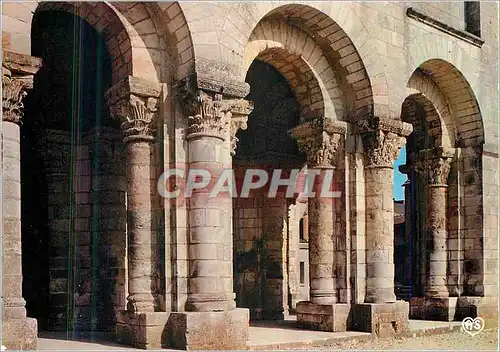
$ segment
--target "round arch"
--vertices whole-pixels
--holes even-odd
[[[480,84],[474,70],[470,70],[470,67],[477,67],[477,62],[457,44],[441,36],[425,35],[416,38],[408,44],[407,69],[407,78],[405,82],[409,82],[417,67],[421,74],[433,82],[446,100],[456,129],[456,137],[455,146],[463,147],[483,144],[485,140],[485,133],[480,104],[475,93]],[[401,104],[406,97],[401,95],[399,99]],[[428,46],[426,50],[422,50],[423,43]]]
[[[112,5],[104,2],[89,3],[85,2],[39,2],[32,14],[26,7],[32,22],[37,13],[44,11],[66,11],[87,21],[96,31],[104,34],[106,45],[111,57],[113,70],[112,75],[113,85],[129,75],[140,76],[151,81],[158,82],[161,78],[161,57],[155,58],[152,49],[159,49],[159,44],[154,48],[148,47],[143,40],[146,35],[155,32],[150,28],[154,28],[150,18],[145,18],[138,22],[129,21],[133,15],[128,12],[129,18]],[[142,27],[137,24],[144,22]]]
[[[344,120],[344,98],[335,74],[316,42],[304,32],[295,27],[291,27],[282,21],[274,22],[263,20],[258,24],[250,37],[244,53],[244,63],[241,70],[240,78],[244,78],[253,60],[258,59],[270,64],[276,68],[289,82],[295,94],[301,110],[301,119],[305,120],[325,116],[335,119]]]

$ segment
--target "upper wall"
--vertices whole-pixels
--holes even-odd
[[[440,4],[433,3],[367,2],[363,3],[331,2],[313,2],[297,1],[292,4],[305,4],[316,9],[332,18],[347,34],[362,59],[369,77],[374,98],[377,97],[379,104],[387,104],[386,110],[378,109],[395,118],[399,118],[409,79],[418,66],[431,59],[441,59],[450,63],[460,71],[471,87],[477,99],[482,114],[485,133],[485,150],[498,153],[497,133],[498,107],[497,75],[490,74],[497,71],[498,52],[498,21],[495,21],[498,3],[481,3],[481,20],[483,45],[479,47],[407,16],[407,8],[411,7],[433,18],[459,30],[464,30],[464,4],[459,2]],[[237,3],[223,2],[180,2],[192,35],[196,66],[199,70],[198,63],[208,59],[222,63],[230,74],[241,68],[245,46],[253,30],[262,18],[278,7],[286,5],[281,2]],[[384,72],[378,72],[380,62]]]
[[[447,61],[460,71],[469,84],[477,99],[482,115],[485,133],[485,150],[498,154],[498,75],[493,73],[498,72],[498,4],[493,2],[481,2],[481,35],[485,43],[479,47],[407,16],[406,11],[408,6],[461,31],[464,27],[464,2],[435,3],[399,2],[317,2],[301,1],[292,4],[305,4],[328,16],[346,33],[362,60],[368,76],[375,104],[379,106],[375,112],[399,118],[409,79],[418,66],[431,59],[439,59]],[[162,64],[166,66],[177,65],[176,79],[181,79],[191,72],[194,63],[196,71],[216,67],[235,77],[242,66],[245,46],[253,30],[262,18],[278,7],[283,6],[285,2],[209,2],[152,3],[143,6],[150,16],[145,19],[132,9],[133,5],[119,11],[128,24],[126,28],[133,39],[137,38],[137,46],[132,51],[136,62],[148,62],[152,68],[158,65],[158,48],[151,47],[154,43],[144,30],[157,30],[161,36],[168,31],[175,41],[171,46],[175,58],[164,55]],[[29,54],[31,19],[38,4],[26,2],[2,4],[2,48]],[[133,65],[133,74],[142,75],[141,65]],[[150,76],[162,77],[152,70]],[[212,60],[210,65],[206,65],[206,59]],[[314,26],[314,17],[309,24]]]

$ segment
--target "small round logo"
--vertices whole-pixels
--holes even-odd
[[[485,324],[483,319],[479,317],[474,318],[468,317],[462,321],[462,326],[465,332],[471,335],[472,336],[474,336],[480,333],[484,328]]]

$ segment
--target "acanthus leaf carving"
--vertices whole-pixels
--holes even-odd
[[[129,76],[111,88],[106,93],[106,97],[110,110],[112,116],[122,121],[121,127],[124,134],[124,141],[140,138],[153,141],[156,130],[156,117],[161,89],[159,85],[144,81],[138,77]]]
[[[308,167],[328,167],[336,164],[339,150],[340,138],[340,134],[330,134],[326,132],[322,132],[321,136],[313,138],[301,139],[297,141],[299,149],[306,157]]]
[[[380,130],[377,130],[370,133],[362,134],[362,138],[365,155],[365,167],[375,166],[376,167],[388,167],[392,168],[394,162],[397,158],[400,150],[404,145],[406,141],[405,138],[392,132],[388,132]]]
[[[242,99],[238,99],[233,101],[231,111],[230,109],[231,119],[231,124],[230,128],[231,138],[231,147],[230,152],[233,157],[236,153],[237,144],[239,140],[236,136],[238,130],[246,130],[248,127],[247,123],[248,117],[253,110],[253,103],[247,100]]]
[[[422,150],[419,154],[417,159],[415,162],[415,170],[420,173],[428,177],[428,185],[437,185],[446,186],[448,183],[448,177],[450,172],[452,159],[453,155],[453,151],[449,150],[443,150],[440,148],[433,148],[435,149]]]
[[[347,130],[347,125],[345,122],[332,120],[327,118],[319,118],[299,125],[290,131],[291,135],[296,139],[300,152],[306,156],[308,167],[330,167],[336,165],[338,157],[340,145]]]
[[[21,126],[24,106],[23,104],[23,100],[27,94],[27,90],[33,89],[33,76],[31,75],[18,77],[7,74],[3,74],[2,89],[2,105],[3,121],[13,122]]]

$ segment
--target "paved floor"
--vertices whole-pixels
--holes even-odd
[[[368,333],[356,332],[348,332],[334,333],[303,330],[296,327],[294,317],[283,321],[261,321],[251,322],[250,331],[249,347],[254,349],[277,348],[275,347],[285,348],[305,346],[311,343],[333,343],[338,340],[338,341],[350,339],[359,340],[370,336]],[[91,337],[68,336],[64,333],[40,333],[38,344],[38,349],[44,351],[59,351],[63,350],[68,351],[74,350],[83,351],[111,351],[140,350],[122,346],[106,340],[106,336],[98,335]],[[410,320],[410,329],[416,332],[419,332],[431,329],[445,329],[460,326],[461,322],[455,322],[449,323],[445,322],[423,321]]]

